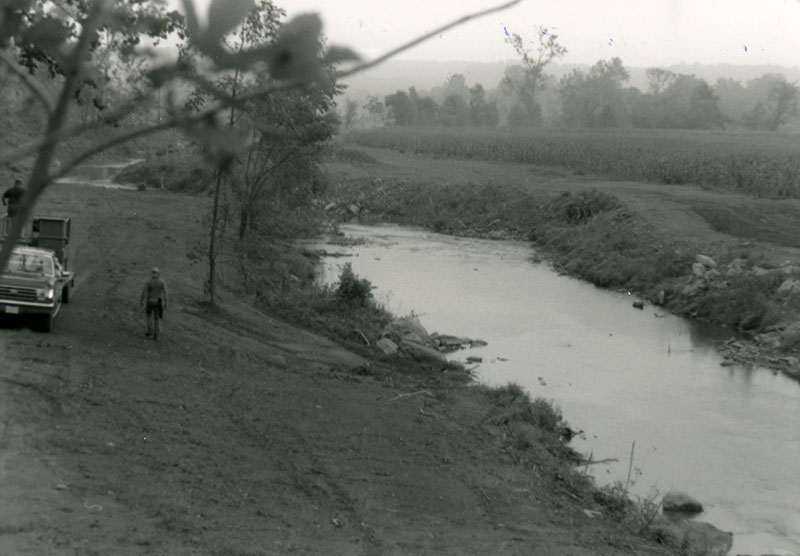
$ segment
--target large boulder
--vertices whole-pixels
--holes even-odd
[[[401,352],[421,364],[438,369],[444,368],[448,365],[448,361],[442,353],[435,349],[418,343],[409,341],[402,344],[401,348]]]
[[[800,280],[795,279],[791,278],[786,278],[776,290],[777,295],[792,295],[800,292]]]
[[[415,342],[419,344],[426,344],[429,340],[429,334],[417,317],[403,317],[395,320],[388,325],[384,331],[384,335],[392,337],[396,341],[401,343],[408,342]]]
[[[708,523],[689,520],[675,520],[660,516],[652,523],[651,530],[656,539],[665,544],[677,547],[685,547],[693,554],[704,554],[710,556],[726,556],[731,549],[733,537],[732,533],[723,531]]]
[[[684,492],[678,491],[669,491],[662,497],[662,507],[665,512],[675,512],[698,513],[703,511],[703,507],[701,503]]]
[[[734,276],[742,274],[746,263],[745,259],[739,258],[735,258],[727,265],[725,273],[728,276]]]
[[[708,267],[699,262],[692,263],[692,271],[695,276],[703,278],[706,273]]]
[[[717,267],[717,263],[711,257],[701,254],[696,254],[695,260],[703,265],[708,269],[712,269]]]
[[[379,349],[385,354],[390,355],[397,353],[399,347],[390,339],[384,337],[377,341],[375,345]]]

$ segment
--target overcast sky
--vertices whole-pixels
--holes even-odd
[[[534,26],[545,25],[558,34],[560,41],[569,50],[562,62],[591,64],[602,58],[620,57],[627,66],[665,66],[680,63],[778,64],[791,67],[800,65],[800,0],[552,0],[548,2],[528,0],[512,8],[463,25],[400,55],[400,59],[492,61],[514,59],[513,49],[505,43],[506,32],[519,34],[528,40],[534,40]],[[311,11],[321,13],[330,42],[352,46],[363,56],[372,57],[464,14],[484,9],[496,3],[484,0],[275,0],[290,16]]]

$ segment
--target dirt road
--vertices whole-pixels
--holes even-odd
[[[156,192],[119,191],[59,185],[36,211],[73,217],[72,267],[78,272],[78,286],[51,334],[36,333],[17,321],[3,320],[0,337],[0,555],[193,554],[238,555],[275,554],[657,554],[662,550],[630,535],[602,515],[591,517],[583,510],[598,508],[587,491],[574,489],[551,456],[542,453],[541,466],[523,467],[508,452],[503,429],[487,423],[485,398],[458,381],[408,368],[399,371],[365,359],[330,342],[259,313],[249,300],[223,295],[220,311],[208,311],[202,304],[203,269],[187,259],[202,234],[201,223],[209,199]],[[153,265],[158,265],[170,289],[171,303],[158,343],[145,337],[139,292]]]

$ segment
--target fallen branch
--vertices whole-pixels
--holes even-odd
[[[367,346],[370,346],[371,345],[369,341],[365,335],[364,336],[363,332],[358,329],[355,329],[355,331],[361,338]]]
[[[398,399],[415,396],[417,395],[426,394],[429,396],[433,397],[432,393],[426,390],[421,390],[416,392],[405,394],[401,394],[394,397],[387,401],[391,402]]]

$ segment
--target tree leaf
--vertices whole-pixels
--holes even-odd
[[[322,23],[317,14],[301,14],[288,22],[283,28],[270,52],[270,57],[267,61],[270,73],[275,79],[305,81],[324,80],[324,74],[319,56],[320,51]]]
[[[362,58],[355,52],[351,48],[333,45],[328,48],[323,59],[326,64],[334,64],[347,61],[358,61]]]
[[[50,17],[46,17],[36,22],[23,32],[22,39],[24,43],[31,44],[48,54],[53,55],[58,54],[59,47],[66,41],[70,34],[70,29],[61,20]]]
[[[208,40],[218,42],[227,34],[238,25],[243,22],[248,13],[254,9],[255,5],[253,0],[213,0],[208,11],[208,28],[206,32]]]

